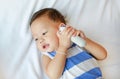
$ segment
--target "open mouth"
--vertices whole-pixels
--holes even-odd
[[[43,49],[48,49],[49,45],[50,44],[45,44],[44,46],[43,44]]]

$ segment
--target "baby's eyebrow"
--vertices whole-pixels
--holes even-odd
[[[37,35],[36,34],[32,34],[32,37],[35,38],[36,38]]]

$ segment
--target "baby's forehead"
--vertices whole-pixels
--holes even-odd
[[[40,26],[38,27],[44,27],[48,24],[49,20],[45,18],[36,18],[38,19],[34,20],[32,24],[31,25],[31,26],[36,27]]]
[[[58,24],[62,22],[58,21],[54,21],[49,18],[50,17],[43,16],[38,18],[32,23],[32,27],[35,28],[42,29],[40,30],[47,29],[51,29],[49,28],[56,26],[54,27],[58,26]]]

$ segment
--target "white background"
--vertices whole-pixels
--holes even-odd
[[[118,0],[0,0],[0,79],[47,79],[44,73],[43,72],[41,62],[41,55],[39,51],[36,48],[35,42],[32,39],[31,32],[29,26],[29,22],[32,14],[36,11],[43,8],[48,7],[52,7],[56,8],[65,16],[67,21],[69,25],[71,25],[76,28],[84,31],[87,37],[99,43],[104,46],[107,50],[108,51],[108,55],[106,59],[102,61],[99,62],[105,79],[120,79],[120,74],[119,76],[120,68],[120,59],[119,61],[120,55],[120,5],[120,1]]]

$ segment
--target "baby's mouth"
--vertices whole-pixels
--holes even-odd
[[[47,49],[49,46],[49,44],[45,44],[44,46],[43,44],[43,49]]]

